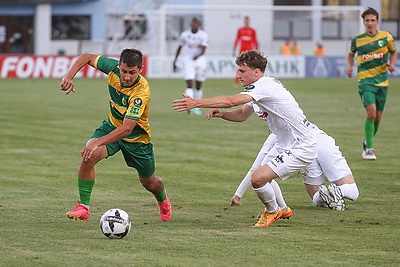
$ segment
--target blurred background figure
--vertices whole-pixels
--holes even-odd
[[[290,39],[287,39],[285,43],[281,45],[280,54],[283,55],[291,55],[292,51],[290,50],[292,50],[292,46],[291,41]]]
[[[258,44],[256,32],[251,26],[250,28],[250,20],[249,16],[245,16],[244,19],[244,26],[238,29],[236,38],[234,44],[233,49],[233,53],[232,53],[234,57],[238,54],[243,53],[241,52],[254,49],[258,49]],[[238,78],[236,76],[235,79],[234,86],[237,87],[239,82]],[[239,43],[239,53],[237,53],[237,49]]]
[[[316,56],[325,56],[325,49],[323,45],[321,44],[323,43],[317,43],[315,47],[314,46],[313,55]]]
[[[191,21],[189,29],[181,33],[179,40],[179,46],[178,46],[173,64],[173,68],[174,72],[177,71],[177,59],[180,54],[182,47],[184,51],[184,77],[186,85],[185,94],[195,99],[201,99],[203,94],[202,88],[202,84],[206,79],[206,60],[204,55],[208,44],[208,36],[206,32],[200,29],[200,23],[199,19],[195,17]],[[201,111],[196,108],[191,111],[188,111],[189,114],[201,115]],[[193,81],[195,81],[195,90],[193,90]]]
[[[294,38],[292,44],[291,49],[292,55],[300,55],[301,53],[301,48],[300,46]]]

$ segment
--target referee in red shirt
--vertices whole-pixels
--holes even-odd
[[[236,38],[234,43],[233,50],[233,55],[235,58],[237,54],[236,51],[238,45],[240,42],[239,50],[239,54],[245,51],[254,49],[258,49],[258,43],[256,35],[256,31],[252,28],[250,26],[250,19],[247,15],[244,18],[244,27],[242,27],[238,29]],[[235,77],[235,87],[239,86],[238,85],[238,78]]]

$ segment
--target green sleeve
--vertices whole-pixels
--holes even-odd
[[[96,61],[96,68],[103,72],[103,73],[107,74],[115,69],[118,65],[119,61],[115,59],[99,56]]]
[[[389,32],[388,34],[388,49],[390,53],[394,53],[396,50],[396,46],[392,36]]]
[[[354,37],[351,42],[350,48],[350,52],[354,54],[357,50],[356,44],[356,40]]]

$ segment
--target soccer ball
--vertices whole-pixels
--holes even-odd
[[[131,226],[131,221],[129,215],[122,209],[115,208],[109,210],[104,213],[100,219],[100,228],[103,234],[107,237],[113,239],[120,239],[124,237],[129,233]]]

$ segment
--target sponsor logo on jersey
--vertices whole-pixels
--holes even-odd
[[[134,100],[134,106],[139,107],[142,105],[142,101],[141,98],[137,98],[135,99]]]
[[[363,54],[362,57],[363,60],[367,60],[382,59],[384,57],[384,53],[373,53],[369,54]]]
[[[251,84],[251,85],[246,86],[243,91],[245,92],[249,92],[255,88],[255,86]]]
[[[268,116],[268,113],[266,112],[262,112],[264,113],[257,115],[264,121],[266,121]]]
[[[309,127],[310,126],[310,122],[306,119],[305,120],[304,118],[303,123],[306,127]]]

